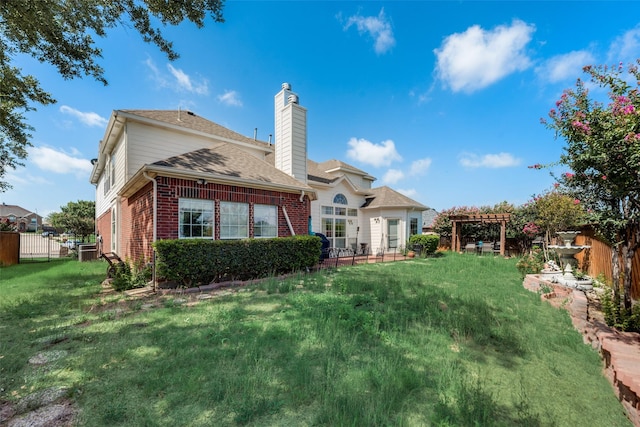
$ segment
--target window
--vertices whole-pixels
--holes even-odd
[[[322,206],[322,214],[325,215],[333,215],[333,207],[331,206]]]
[[[115,155],[112,154],[110,158],[110,165],[111,185],[112,187],[115,183]]]
[[[348,208],[347,210],[347,214],[348,216],[357,217],[358,215],[358,210],[353,208]]]
[[[418,234],[418,218],[410,218],[410,236],[417,234]]]
[[[194,199],[179,199],[179,238],[204,238],[213,239],[214,207],[213,201]]]
[[[323,234],[331,241],[332,241],[333,235],[333,219],[331,218],[322,218],[322,226]]]
[[[256,204],[254,207],[254,237],[259,238],[277,237],[277,206]]]
[[[113,252],[117,252],[117,228],[116,213],[116,209],[114,206],[111,210],[111,251]]]
[[[235,239],[248,238],[249,236],[248,229],[249,231],[249,213],[248,204],[232,202],[220,202],[220,239]]]
[[[15,223],[16,221],[16,216],[14,215],[9,215],[9,217],[8,218],[10,223]]]
[[[336,194],[333,200],[333,203],[336,204],[346,205],[348,204],[347,199],[343,194],[339,193],[337,194]]]
[[[110,168],[106,168],[105,171],[103,185],[103,194],[106,195],[109,191],[111,187],[111,185]]]
[[[336,207],[335,210],[335,215],[343,216],[347,215],[346,214],[347,209],[343,207]]]
[[[335,247],[340,248],[346,248],[346,219],[335,219]]]

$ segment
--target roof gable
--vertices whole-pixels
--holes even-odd
[[[370,189],[372,195],[366,198],[366,202],[362,207],[363,209],[386,208],[390,207],[401,208],[411,208],[421,210],[425,210],[429,208],[416,201],[386,186]]]

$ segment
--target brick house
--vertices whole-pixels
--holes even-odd
[[[39,214],[35,213],[16,205],[8,205],[3,202],[0,206],[0,222],[4,222],[15,228],[19,232],[35,232],[43,225],[43,219]]]
[[[306,109],[299,104],[297,96],[286,82],[275,98],[275,144],[244,136],[185,110],[116,110],[112,114],[94,160],[90,180],[96,187],[96,232],[101,238],[102,252],[112,251],[132,260],[151,260],[153,255],[151,243],[160,239],[194,238],[227,239],[279,237],[316,232],[323,232],[335,247],[359,249],[364,242],[371,251],[397,251],[410,235],[420,233],[422,213],[427,207],[387,187],[371,188],[374,176],[338,160],[317,163],[307,158]]]

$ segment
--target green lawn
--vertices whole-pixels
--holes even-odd
[[[554,308],[524,288],[515,264],[517,260],[448,253],[436,258],[355,266],[297,276],[284,281],[272,280],[208,299],[196,299],[194,295],[174,295],[134,301],[115,294],[99,294],[106,266],[103,262],[81,263],[71,260],[0,268],[0,400],[15,401],[27,394],[56,385],[68,387],[80,410],[79,423],[89,426],[210,426],[214,425],[449,426],[631,426],[604,375],[600,358],[573,328],[566,311]],[[40,351],[64,350],[66,356],[40,368],[29,365],[28,359]]]

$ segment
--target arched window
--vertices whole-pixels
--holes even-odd
[[[348,203],[347,198],[341,193],[337,193],[339,194],[336,194],[333,200],[333,203],[336,204],[347,205]]]

